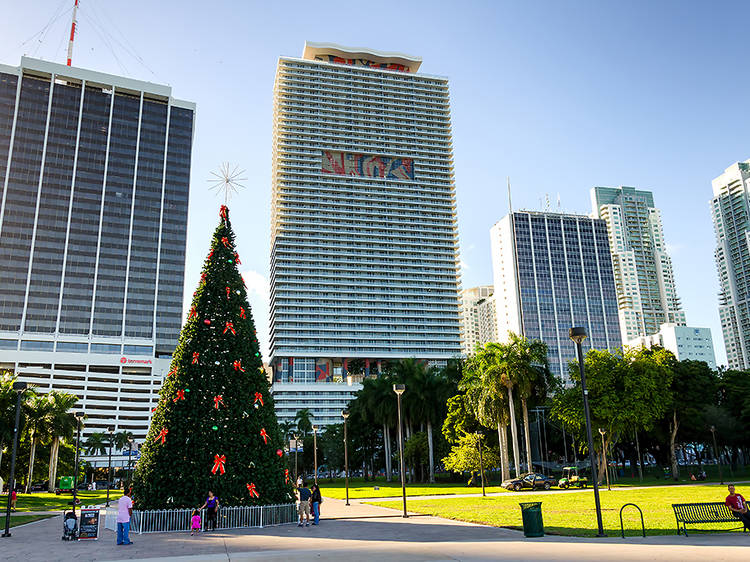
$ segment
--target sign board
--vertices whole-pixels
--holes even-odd
[[[82,508],[80,512],[80,520],[78,536],[79,540],[97,540],[98,538],[99,522],[100,510],[95,508]]]
[[[289,443],[289,452],[292,453],[298,452],[299,453],[303,452],[303,441],[301,440],[296,440],[292,439]]]

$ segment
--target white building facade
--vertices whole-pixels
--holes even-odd
[[[177,341],[181,324],[190,165],[195,104],[174,99],[169,87],[23,57],[20,67],[0,66],[0,250],[4,271],[0,279],[0,365],[43,392],[55,389],[79,396],[78,409],[86,413],[84,436],[113,426],[116,432],[131,431],[137,444],[145,438],[159,389]]]
[[[713,197],[710,203],[716,241],[715,257],[720,286],[719,301],[719,312],[729,368],[742,370],[750,368],[750,212],[750,160],[729,166],[723,174],[712,181]]]
[[[618,300],[619,318],[623,341],[627,342],[635,338],[657,333],[662,323],[685,325],[685,316],[677,294],[671,259],[667,253],[660,211],[655,207],[652,192],[622,186],[618,187],[594,187],[591,191],[593,217],[606,221],[608,231]]]
[[[487,339],[488,322],[497,322],[493,310],[488,310],[487,301],[491,299],[494,287],[491,285],[462,289],[461,294],[461,351],[465,356],[474,353],[477,345],[483,345],[490,341],[497,341],[492,339]],[[490,301],[492,307],[494,310],[494,301]],[[490,332],[496,334],[496,328]],[[482,306],[480,311],[480,302]]]
[[[699,328],[683,326],[679,326],[673,323],[666,323],[661,325],[658,333],[634,339],[627,343],[629,347],[643,347],[650,348],[656,346],[662,347],[672,352],[678,360],[690,360],[706,362],[712,370],[716,368],[716,363],[711,330],[707,328]]]
[[[385,361],[410,357],[442,362],[460,353],[457,232],[448,79],[417,73],[422,59],[401,54],[349,48],[331,44],[306,43],[302,58],[279,58],[275,86],[272,191],[270,333],[271,363],[274,373],[273,391],[279,419],[290,420],[301,407],[313,409],[314,421],[322,425],[341,422],[340,414],[364,377],[377,375]]]

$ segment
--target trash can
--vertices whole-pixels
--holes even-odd
[[[525,537],[544,537],[544,531],[541,507],[541,502],[528,502],[526,503],[519,503],[522,510],[523,529]]]

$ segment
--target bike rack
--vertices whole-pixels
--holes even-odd
[[[626,507],[631,506],[635,507],[639,512],[641,520],[642,528],[642,533],[644,538],[646,538],[644,521],[642,511],[636,504],[632,503],[625,503],[621,508],[619,514],[621,529],[621,535],[623,539],[625,538],[623,521],[622,514],[623,511]]]

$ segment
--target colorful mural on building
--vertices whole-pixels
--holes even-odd
[[[333,151],[324,150],[322,153],[321,172],[330,174],[403,180],[414,180],[414,164],[413,159]]]
[[[392,63],[381,63],[372,61],[365,59],[348,59],[332,55],[316,55],[315,60],[323,61],[332,63],[356,66],[365,66],[370,68],[374,68],[404,72],[410,72],[410,68],[402,64]]]

